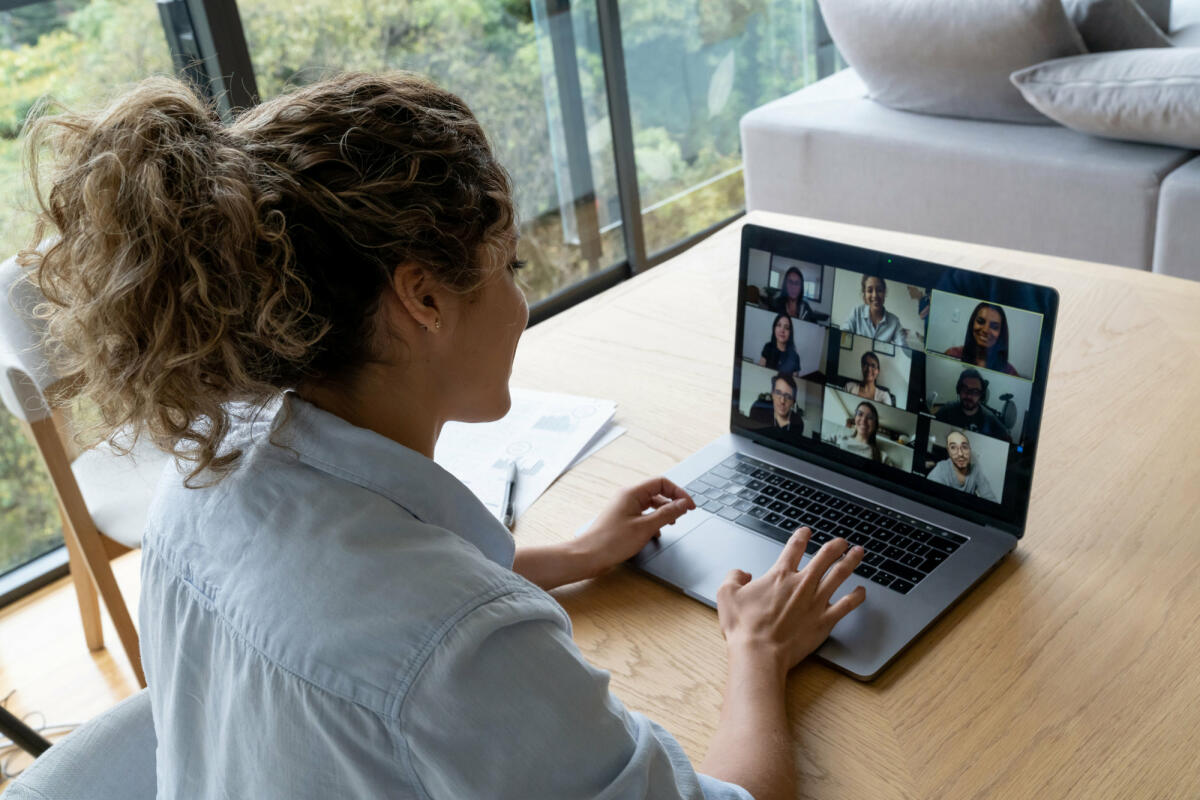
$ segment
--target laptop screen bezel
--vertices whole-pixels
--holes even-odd
[[[833,241],[749,224],[743,226],[739,268],[737,322],[730,420],[730,431],[760,444],[972,522],[997,528],[1021,538],[1026,525],[1032,480],[1038,445],[1059,297],[1053,288]],[[872,462],[822,442],[807,439],[803,447],[781,441],[738,423],[745,418],[738,412],[747,303],[746,293],[751,249],[802,261],[874,275],[910,285],[959,292],[964,285],[971,286],[979,299],[1033,311],[1043,316],[1033,384],[1026,419],[1026,442],[1020,455],[1010,454],[1001,504],[994,504],[933,483],[923,476]],[[985,297],[977,290],[980,285],[989,287]],[[827,324],[832,331],[839,331],[831,319]]]

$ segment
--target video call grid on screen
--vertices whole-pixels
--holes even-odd
[[[733,428],[807,453],[864,479],[881,478],[914,491],[922,500],[939,499],[956,508],[1023,527],[1044,388],[1037,379],[1049,358],[1049,341],[1042,341],[1043,330],[1052,330],[1058,296],[1051,289],[746,225],[749,247],[743,247]],[[879,420],[875,449],[855,437],[854,410],[863,402],[872,407],[863,412]],[[799,270],[804,288],[785,298],[787,270]],[[783,410],[773,399],[796,396],[790,409]],[[783,335],[791,328],[791,348],[778,340],[776,326]],[[781,321],[781,308],[804,316]],[[882,313],[868,304],[877,294],[882,300]],[[784,370],[796,390],[779,377]]]

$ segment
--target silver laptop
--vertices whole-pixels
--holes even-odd
[[[666,473],[691,493],[698,506],[632,559],[640,569],[715,608],[717,589],[731,567],[761,576],[776,560],[784,542],[799,525],[814,530],[808,554],[838,535],[867,549],[864,561],[833,599],[861,584],[867,588],[867,602],[838,625],[816,656],[859,679],[872,680],[914,639],[1014,549],[1024,532],[1058,301],[1054,289],[747,224],[742,240],[730,432]]]

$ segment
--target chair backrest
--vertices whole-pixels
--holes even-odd
[[[44,299],[36,285],[27,280],[27,271],[20,266],[15,256],[0,264],[0,398],[10,413],[27,422],[35,422],[49,417],[51,413],[45,398],[45,390],[58,381],[59,377],[49,364],[43,345],[44,323],[33,316],[33,308]]]
[[[17,779],[4,794],[5,800],[152,800],[156,797],[156,739],[149,693],[143,689],[77,729],[41,755]]]

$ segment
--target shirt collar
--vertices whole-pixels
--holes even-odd
[[[272,425],[273,441],[296,452],[303,463],[372,491],[392,501],[422,522],[447,529],[474,545],[489,559],[507,568],[513,565],[515,544],[511,534],[459,480],[429,458],[373,431],[358,427],[305,401],[292,392],[287,392]]]

